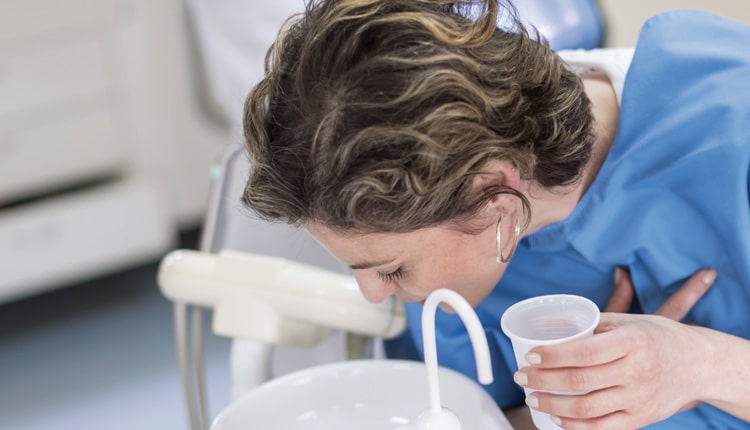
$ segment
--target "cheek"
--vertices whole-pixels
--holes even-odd
[[[471,283],[472,288],[489,291],[497,282],[505,265],[496,262],[496,254],[494,229],[489,229],[478,235],[462,234],[453,240],[450,246],[442,246],[440,255],[436,255],[432,265],[435,270],[440,272],[440,276],[452,280],[456,288]]]
[[[445,274],[444,278],[450,281],[451,285],[447,287],[460,293],[473,306],[478,305],[494,288],[503,274],[506,265],[493,261],[485,261],[469,263],[462,267],[454,267],[454,273]]]

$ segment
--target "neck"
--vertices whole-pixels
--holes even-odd
[[[563,221],[571,214],[582,197],[596,178],[613,142],[617,129],[619,113],[619,107],[614,91],[606,74],[594,71],[582,77],[586,94],[590,98],[594,117],[594,131],[595,138],[590,159],[584,168],[580,179],[571,185],[552,189],[543,188],[533,181],[525,182],[523,191],[529,199],[531,207],[531,219],[528,227],[524,232],[524,236],[529,235],[548,225]]]

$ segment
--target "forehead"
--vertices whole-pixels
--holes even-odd
[[[393,259],[401,256],[405,253],[415,253],[427,249],[434,244],[444,239],[448,232],[447,228],[433,227],[402,233],[394,233],[390,232],[374,233],[343,232],[331,229],[319,224],[310,223],[304,226],[314,238],[330,252],[345,263],[350,265],[357,263],[352,260],[365,257],[380,260]]]
[[[330,228],[318,223],[308,223],[303,226],[316,240],[325,244],[334,244],[337,246],[357,248],[375,248],[383,246],[387,247],[397,243],[409,244],[416,241],[423,240],[432,236],[431,229],[425,229],[404,233],[384,232],[364,233],[352,231],[343,231]]]
[[[318,224],[309,224],[304,226],[318,242],[339,260],[353,268],[361,268],[374,267],[391,263],[414,263],[418,261],[427,261],[456,252],[460,252],[475,236],[445,227],[431,227],[403,233],[354,233],[337,231]]]

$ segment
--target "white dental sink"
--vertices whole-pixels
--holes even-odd
[[[413,430],[417,416],[429,408],[426,365],[422,362],[395,360],[355,360],[314,367],[293,373],[265,383],[231,404],[219,414],[210,430],[272,429],[279,430]],[[510,423],[488,394],[476,382],[457,372],[441,367],[438,372],[442,404],[456,413],[465,430],[512,430]]]

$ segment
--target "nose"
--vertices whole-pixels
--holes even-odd
[[[381,280],[376,276],[372,277],[366,276],[355,275],[355,278],[363,295],[367,301],[377,304],[382,302],[389,296],[396,293],[400,288],[398,283],[390,281],[388,283]]]

